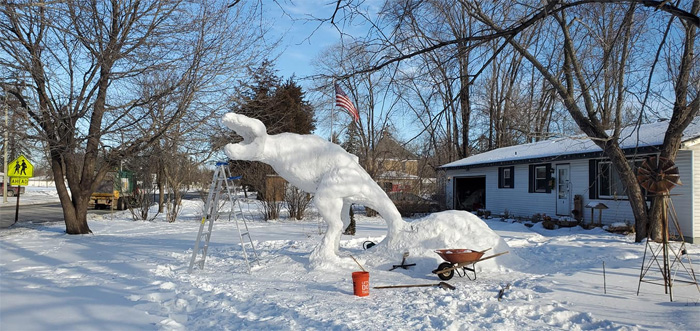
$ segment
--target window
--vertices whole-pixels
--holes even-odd
[[[527,190],[531,193],[550,193],[552,186],[550,184],[552,180],[551,171],[551,164],[541,164],[539,165],[529,165],[529,190]]]
[[[598,199],[596,198],[611,199],[627,199],[626,190],[620,178],[619,174],[609,160],[590,160],[589,172],[590,191],[589,198]],[[634,171],[643,163],[644,159],[637,159],[635,160],[628,160]]]
[[[382,182],[381,185],[385,192],[391,192],[393,188],[393,183],[389,182]]]
[[[625,196],[625,190],[623,185],[620,179],[617,171],[615,171],[610,161],[603,162],[598,162],[598,174],[599,179],[598,186],[598,197],[614,197]]]
[[[501,167],[497,170],[499,171],[498,176],[499,176],[498,183],[498,187],[501,188],[514,188],[514,167],[512,166],[510,167]]]

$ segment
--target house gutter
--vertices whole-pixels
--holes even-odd
[[[499,161],[464,165],[450,166],[441,166],[436,169],[442,170],[467,170],[475,168],[480,168],[496,166],[505,166],[521,164],[542,163],[547,163],[557,161],[561,161],[581,159],[601,158],[605,157],[603,151],[597,151],[595,152],[589,152],[572,154],[556,155],[534,158]],[[658,153],[660,145],[653,146],[648,146],[623,149],[623,152],[627,155],[649,154]],[[700,139],[698,138],[696,143],[700,143]]]

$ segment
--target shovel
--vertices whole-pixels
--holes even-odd
[[[420,287],[439,287],[445,289],[455,290],[456,288],[453,286],[445,282],[441,282],[437,284],[424,284],[402,285],[380,286],[373,287],[375,288],[373,289],[380,289],[399,288]]]

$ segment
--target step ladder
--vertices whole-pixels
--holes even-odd
[[[252,273],[246,245],[250,245],[253,255],[251,259],[259,264],[259,258],[252,240],[247,224],[243,215],[241,207],[237,197],[238,187],[232,183],[241,176],[231,177],[227,162],[217,162],[204,210],[204,213],[196,239],[188,271],[190,274],[193,270],[195,265],[203,269],[206,258],[214,222],[219,216],[219,202],[224,194],[232,207],[229,212],[229,221],[232,215],[235,221],[243,254],[247,267],[248,273]],[[241,217],[241,221],[234,209],[237,204]],[[198,256],[201,256],[198,261]]]

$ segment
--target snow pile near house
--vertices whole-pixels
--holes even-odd
[[[383,269],[399,263],[404,252],[410,252],[410,263],[418,263],[414,273],[419,274],[431,273],[440,263],[444,262],[434,250],[441,249],[469,249],[477,251],[487,250],[483,257],[503,252],[510,251],[509,245],[482,220],[476,216],[466,211],[445,211],[430,215],[412,222],[390,242],[384,241],[360,255],[367,265]],[[512,251],[511,253],[476,263],[477,271],[489,270],[494,271],[502,271],[517,268],[521,260]]]

